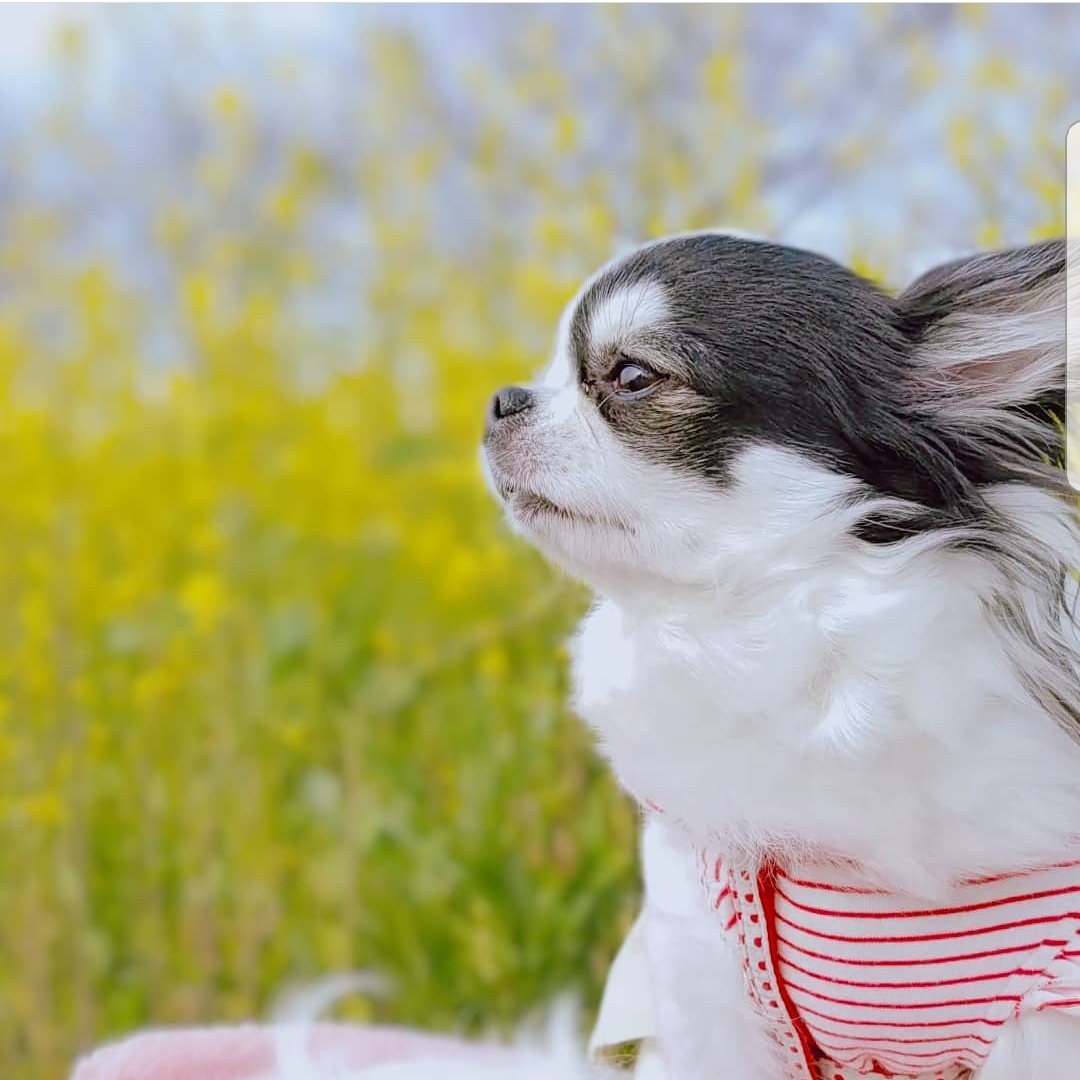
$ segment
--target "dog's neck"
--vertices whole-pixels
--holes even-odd
[[[986,603],[991,568],[982,557],[949,551],[926,552],[915,558],[868,556],[853,550],[826,560],[770,560],[768,573],[699,591],[695,602],[659,603],[626,598],[600,601],[581,629],[574,658],[578,708],[595,728],[620,780],[639,798],[656,801],[699,839],[796,862],[828,851],[857,861],[884,884],[920,895],[941,894],[955,879],[1051,861],[1080,833],[1080,746],[1032,700]]]

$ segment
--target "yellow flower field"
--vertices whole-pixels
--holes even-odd
[[[780,232],[795,207],[837,223],[832,243],[862,269],[890,281],[899,240],[992,244],[1062,231],[1064,126],[1071,70],[1012,56],[1008,24],[976,11],[925,24],[875,9],[843,16],[867,49],[888,43],[899,61],[895,99],[932,117],[914,152],[971,195],[963,220],[919,195],[904,205],[904,171],[874,172],[884,136],[873,115],[837,136],[820,56],[790,63],[781,101],[756,103],[754,85],[772,69],[747,13],[706,9],[493,14],[498,50],[433,66],[438,33],[351,13],[320,13],[345,53],[244,38],[253,63],[209,64],[216,33],[176,10],[166,45],[146,11],[60,28],[32,128],[18,125],[18,99],[0,94],[0,294],[0,908],[0,1072],[6,1080],[58,1078],[78,1051],[143,1025],[259,1017],[288,984],[355,968],[385,972],[395,984],[386,1000],[348,1003],[342,1015],[472,1030],[508,1025],[567,987],[593,1006],[613,952],[637,911],[635,819],[566,706],[565,641],[588,598],[507,534],[480,478],[476,449],[487,395],[540,365],[560,309],[584,275],[627,240],[723,221]],[[821,153],[778,159],[781,113],[819,121]],[[1014,134],[987,123],[1007,101],[1022,112]],[[1062,30],[1044,10],[1044,41],[1061,51]],[[959,42],[975,51],[961,72],[950,50]],[[804,191],[783,185],[825,165]],[[194,59],[168,62],[174,38]]]

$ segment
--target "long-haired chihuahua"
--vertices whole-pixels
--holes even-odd
[[[646,812],[644,926],[663,1056],[673,1080],[851,1080],[873,1076],[955,1080],[1073,1080],[1080,1075],[1080,651],[1076,609],[1080,545],[1075,502],[1062,465],[1066,376],[1066,243],[1059,241],[969,258],[932,270],[896,297],[820,255],[735,235],[703,232],[650,243],[593,275],[565,312],[550,367],[536,385],[501,389],[490,402],[481,457],[513,528],[599,597],[575,641],[576,703],[621,782]]]

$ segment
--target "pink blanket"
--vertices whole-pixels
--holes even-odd
[[[149,1031],[97,1050],[77,1064],[70,1080],[260,1080],[275,1074],[275,1031],[282,1031],[265,1025],[249,1025]],[[459,1059],[510,1060],[510,1053],[496,1048],[389,1027],[360,1027],[344,1024],[322,1023],[311,1026],[304,1037],[313,1057],[324,1058],[339,1067],[353,1069],[435,1056]]]

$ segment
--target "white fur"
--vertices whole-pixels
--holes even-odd
[[[958,876],[1056,858],[1080,828],[1080,748],[1030,698],[1017,679],[1008,642],[986,614],[986,603],[1003,584],[982,556],[946,550],[922,540],[878,550],[847,541],[839,479],[782,451],[761,447],[743,456],[733,494],[717,509],[708,590],[665,606],[649,588],[649,604],[637,603],[636,590],[601,601],[580,631],[575,658],[579,708],[597,730],[622,781],[640,798],[655,800],[705,841],[720,833],[726,843],[748,852],[779,849],[787,859],[829,851],[857,859],[890,886],[924,897],[944,892]],[[1049,496],[1025,488],[999,492],[997,504],[1041,531],[1064,526],[1065,510]],[[800,490],[798,510],[783,497]]]
[[[668,313],[667,303],[662,287],[656,283],[647,281],[623,287],[602,301],[593,312],[589,328],[590,340],[593,348],[597,350],[632,341],[635,335],[663,323]]]
[[[615,1070],[589,1066],[580,1048],[580,1039],[571,1031],[557,1024],[543,1039],[530,1039],[513,1048],[513,1055],[501,1060],[494,1055],[487,1061],[476,1058],[463,1060],[442,1056],[354,1069],[329,1059],[309,1054],[281,1063],[258,1080],[620,1080]]]
[[[1080,282],[1071,278],[1065,286],[1053,278],[1009,312],[970,310],[948,316],[934,332],[933,347],[927,361],[937,372],[937,391],[953,399],[950,406],[980,422],[992,417],[994,410],[1042,387],[1060,370],[1066,358],[1061,335],[1069,308],[1080,304]],[[981,383],[977,409],[964,401],[965,389],[973,379]]]
[[[732,947],[731,936],[718,933],[715,914],[701,903],[701,883],[696,870],[699,864],[684,834],[655,816],[644,827],[642,860],[646,889],[645,941],[653,969],[656,1018],[667,1068],[673,1080],[715,1080],[729,1074],[743,1080],[771,1080],[782,1075],[744,987],[741,951]]]
[[[362,1068],[350,1068],[334,1053],[315,1050],[311,1044],[312,1023],[334,1004],[354,992],[377,997],[385,996],[388,989],[384,980],[363,972],[324,980],[285,996],[274,1009],[274,1066],[257,1080],[619,1080],[616,1071],[588,1065],[582,1052],[578,1024],[578,1011],[570,999],[562,1000],[540,1021],[524,1025],[512,1045],[506,1046],[489,1040],[475,1045],[488,1053],[462,1060],[444,1055]]]

